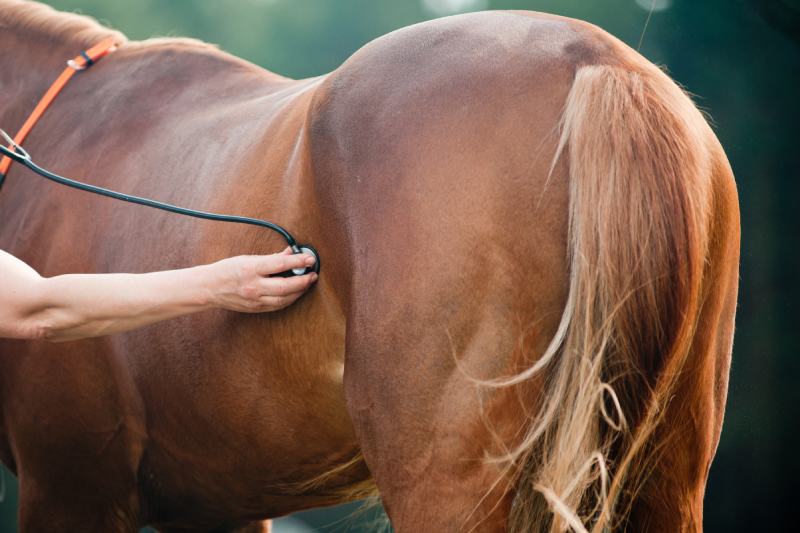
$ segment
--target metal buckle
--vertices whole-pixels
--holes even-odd
[[[17,145],[14,141],[12,137],[8,134],[1,127],[0,130],[0,134],[6,142],[9,148],[14,149],[18,146]]]
[[[12,137],[8,134],[0,127],[0,136],[2,136],[6,142],[9,149],[13,150],[15,153],[28,160],[30,160],[30,155],[19,145],[14,141]]]
[[[87,66],[85,65],[80,65],[73,59],[69,59],[66,63],[69,67],[76,71],[81,71],[86,70]]]

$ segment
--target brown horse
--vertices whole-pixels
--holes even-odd
[[[132,42],[88,19],[20,0],[0,0],[0,127],[14,131],[69,57],[113,34],[120,49],[72,81],[31,133],[25,147],[43,167],[99,185],[201,209],[270,218],[319,248],[323,266],[319,284],[293,307],[264,317],[212,311],[110,338],[69,343],[3,341],[0,345],[0,459],[19,476],[21,531],[128,532],[148,523],[162,531],[222,531],[262,527],[258,521],[299,510],[358,498],[376,486],[394,528],[399,531],[700,531],[705,483],[720,433],[727,387],[737,289],[739,242],[738,202],[731,170],[715,136],[691,101],[665,74],[619,41],[586,22],[527,12],[489,12],[447,18],[407,28],[371,42],[330,75],[294,82],[198,42],[176,38]],[[176,217],[57,187],[16,164],[0,194],[0,246],[48,275],[70,272],[142,271],[187,266],[235,254],[272,252],[284,246],[277,236],[263,230]]]

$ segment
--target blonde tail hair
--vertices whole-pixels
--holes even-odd
[[[570,275],[566,306],[556,336],[536,364],[503,384],[516,384],[546,370],[543,404],[521,443],[509,456],[521,470],[509,524],[510,531],[602,531],[623,526],[638,489],[658,458],[659,445],[663,443],[660,418],[676,389],[677,376],[690,350],[700,311],[700,288],[708,238],[710,163],[706,146],[711,130],[688,96],[658,68],[644,62],[631,66],[579,66],[564,108],[556,160],[566,154],[570,177],[569,249]]]

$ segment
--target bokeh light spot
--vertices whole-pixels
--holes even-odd
[[[421,0],[423,8],[436,15],[447,15],[469,11],[474,11],[487,9],[489,5],[489,0]]]
[[[636,4],[647,11],[651,11],[656,12],[663,11],[669,8],[672,4],[672,0],[635,0]]]

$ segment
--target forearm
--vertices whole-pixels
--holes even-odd
[[[206,267],[201,266],[187,269],[140,274],[109,274],[93,275],[73,274],[39,279],[35,301],[39,302],[28,319],[40,329],[40,336],[55,341],[59,341],[107,335],[145,326],[159,321],[202,310],[212,307]]]
[[[263,312],[281,309],[291,304],[317,279],[316,273],[286,278],[273,276],[282,272],[313,265],[314,258],[305,254],[295,254],[288,248],[280,253],[262,256],[241,256],[225,259],[215,263],[186,269],[140,274],[63,275],[44,279],[36,271],[14,256],[0,250],[0,337],[23,339],[44,338],[55,341],[85,338],[122,332],[171,318],[211,308],[219,308],[243,312]]]

